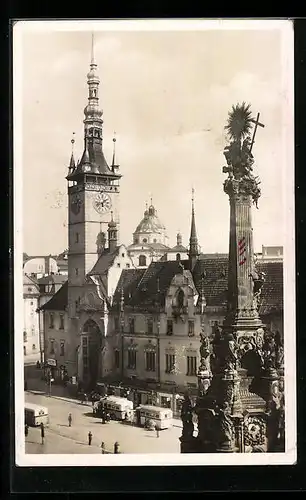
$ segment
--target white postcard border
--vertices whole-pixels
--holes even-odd
[[[162,19],[158,20],[148,20],[66,21],[18,21],[13,28],[13,105],[14,137],[13,142],[14,156],[14,296],[15,390],[15,436],[16,466],[100,466],[195,465],[260,465],[295,464],[297,459],[296,430],[296,362],[295,313],[295,230],[294,207],[294,119],[293,115],[294,103],[294,52],[293,23],[288,20],[268,20],[171,20]],[[22,33],[26,30],[87,31],[118,31],[167,30],[185,31],[202,30],[269,30],[274,29],[282,31],[283,83],[284,112],[286,113],[286,125],[282,142],[284,162],[286,166],[283,170],[284,217],[286,232],[284,251],[284,325],[285,385],[285,401],[286,453],[238,454],[136,454],[103,455],[25,454],[24,421],[23,325],[23,278],[22,265],[23,243],[22,233],[23,225],[23,202],[22,198],[23,172],[22,143],[22,94],[21,90],[22,68]]]

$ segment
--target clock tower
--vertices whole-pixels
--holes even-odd
[[[88,93],[88,102],[84,110],[84,150],[81,158],[76,164],[72,153],[67,177],[68,185],[68,216],[69,234],[68,239],[69,243],[68,262],[68,315],[70,320],[77,317],[77,305],[84,294],[85,276],[90,272],[101,253],[101,242],[107,245],[108,225],[111,221],[115,222],[119,230],[119,199],[120,181],[119,166],[115,164],[115,152],[114,150],[112,165],[108,165],[103,152],[103,128],[102,111],[99,107],[99,88],[100,80],[97,74],[97,65],[94,59],[93,40],[92,36],[92,44],[90,70],[87,75]]]

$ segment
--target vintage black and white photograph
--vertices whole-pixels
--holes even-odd
[[[294,158],[293,100],[293,26],[289,20],[140,20],[130,21],[18,21],[13,30],[15,293],[15,412],[17,465],[188,465],[293,464],[296,460]]]

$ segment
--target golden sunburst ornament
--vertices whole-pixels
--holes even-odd
[[[243,102],[241,105],[237,104],[236,106],[232,106],[232,110],[228,113],[228,121],[225,129],[230,139],[236,141],[240,141],[246,137],[250,132],[252,125],[252,113],[250,109],[250,105]]]

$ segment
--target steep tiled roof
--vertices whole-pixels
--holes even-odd
[[[172,279],[177,274],[182,271],[181,263],[188,270],[189,261],[185,260],[180,263],[176,261],[162,261],[152,262],[147,269],[123,269],[113,298],[113,309],[118,308],[121,296],[121,290],[123,287],[125,304],[144,310],[155,305],[159,299],[161,304],[163,304]],[[208,258],[198,261],[193,271],[193,278],[199,293],[201,292],[201,281],[203,276],[204,295],[208,306],[219,307],[226,307],[227,295],[227,284],[228,262],[227,258]],[[264,315],[275,312],[281,312],[283,308],[283,262],[257,262],[257,269],[266,274],[261,296],[260,314]],[[68,281],[60,289],[41,309],[48,310],[57,310],[64,311],[68,301]],[[160,292],[158,294],[158,284]]]
[[[275,310],[279,311],[283,310],[283,262],[262,262],[258,261],[257,266],[258,270],[266,274],[264,284],[262,288],[261,302],[260,311],[261,314],[267,314],[275,311]]]
[[[117,246],[113,252],[111,252],[107,249],[106,248],[102,254],[101,254],[96,263],[92,269],[88,274],[89,276],[92,275],[102,275],[106,273],[112,264],[115,258],[118,254],[119,246]]]
[[[122,288],[124,292],[124,301],[127,302],[134,293],[137,286],[140,281],[146,270],[147,269],[123,269],[115,291],[113,299],[113,305],[115,309],[120,304]]]
[[[122,274],[122,281],[119,281],[115,294],[114,303],[118,302],[122,286],[125,291],[125,304],[144,310],[155,305],[159,299],[162,305],[165,299],[166,294],[174,275],[181,271],[180,263],[176,261],[160,261],[156,262],[152,262],[145,271],[133,270],[122,271],[127,275]],[[215,257],[198,260],[193,271],[193,276],[196,287],[200,295],[202,286],[202,276],[203,278],[203,287],[207,305],[213,307],[226,307],[227,302],[228,274],[228,261],[227,257]],[[257,266],[258,271],[266,272],[266,280],[262,288],[260,314],[268,314],[274,311],[282,311],[283,305],[283,267],[282,262],[272,263],[263,263],[259,262]],[[189,261],[184,259],[181,263],[185,269],[189,269]],[[157,292],[158,282],[160,293]],[[130,279],[132,284],[129,284],[128,279]]]
[[[182,271],[182,267],[178,261],[158,261],[156,262],[152,262],[148,268],[144,270],[142,275],[135,275],[135,281],[138,277],[138,283],[133,282],[133,292],[130,294],[125,294],[125,304],[136,308],[143,309],[150,308],[159,301],[161,304],[164,302],[167,291],[174,276]],[[117,294],[119,290],[121,290],[119,281],[116,292]]]
[[[204,278],[204,293],[206,300],[208,306],[226,306],[227,299],[228,257],[221,257],[219,258],[206,258],[198,261],[193,271],[193,275],[196,287],[200,293],[201,285],[202,275]],[[258,271],[266,273],[265,280],[262,288],[261,299],[260,314],[267,314],[275,310],[280,311],[283,309],[283,262],[262,262],[258,261],[256,265]]]
[[[62,286],[53,296],[49,301],[40,308],[42,310],[61,311],[65,311],[66,308],[68,304],[68,281],[66,281]]]

